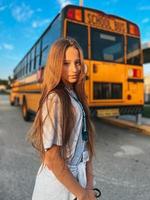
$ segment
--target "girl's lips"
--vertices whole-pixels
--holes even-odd
[[[70,77],[77,77],[77,75],[70,75]]]
[[[73,79],[77,79],[77,76],[72,76],[69,78]]]

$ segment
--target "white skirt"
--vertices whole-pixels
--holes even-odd
[[[36,177],[34,188],[32,196],[32,200],[73,200],[75,197],[56,177],[51,170],[49,170],[47,166],[44,166],[41,171],[42,164],[41,167],[40,167]]]

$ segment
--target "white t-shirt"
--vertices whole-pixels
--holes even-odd
[[[67,164],[74,177],[76,178],[83,187],[86,187],[87,182],[86,173],[86,163],[89,159],[87,151],[82,152],[85,146],[85,141],[82,140],[82,122],[83,116],[82,109],[76,101],[71,95],[75,95],[74,91],[69,91],[70,96],[71,98],[71,102],[74,108],[76,118],[74,127],[71,134],[69,142],[71,150],[68,149],[67,160]],[[32,200],[60,200],[64,199],[65,200],[72,200],[76,197],[56,178],[56,177],[51,170],[50,171],[46,165],[43,169],[41,165],[37,174],[33,193]],[[56,93],[51,93],[48,97],[48,101],[52,101],[51,106],[53,106],[49,109],[49,113],[51,118],[47,117],[43,124],[43,144],[45,149],[50,148],[53,144],[62,145],[62,134],[60,126],[60,121],[61,103],[59,97]],[[46,102],[42,106],[42,119],[44,120],[48,113]],[[79,160],[80,155],[83,155],[83,161],[78,164],[79,165],[74,165],[74,161]]]
[[[50,93],[48,97],[48,101],[46,106],[46,101],[43,105],[42,112],[42,119],[45,120],[43,124],[43,143],[45,150],[49,148],[54,144],[62,146],[62,135],[60,123],[61,109],[61,103],[58,94],[54,93]],[[70,137],[69,144],[70,150],[68,147],[67,152],[67,158],[69,159],[68,162],[70,162],[74,154],[76,145],[77,145],[77,142],[79,135],[82,131],[82,117],[83,119],[82,111],[81,107],[79,105],[72,96],[72,95],[76,97],[76,95],[74,91],[73,90],[69,90],[69,92],[71,99],[72,106],[74,107],[75,115],[75,125],[73,129]],[[47,109],[49,101],[51,101],[51,108]],[[49,114],[47,117],[48,112],[49,111]],[[71,117],[70,120],[72,120]],[[46,120],[45,118],[46,116]]]

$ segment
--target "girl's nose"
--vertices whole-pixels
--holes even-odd
[[[75,73],[79,72],[78,71],[78,66],[75,65],[77,64],[73,64],[72,67],[72,71]]]

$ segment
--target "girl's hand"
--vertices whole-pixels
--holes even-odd
[[[85,190],[83,194],[82,193],[81,197],[78,198],[78,200],[96,200],[95,193],[93,190]]]
[[[87,190],[89,196],[89,200],[96,200],[95,194],[94,190]]]

